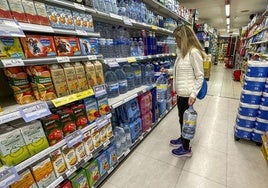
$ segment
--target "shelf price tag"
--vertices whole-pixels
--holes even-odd
[[[159,29],[158,28],[157,26],[152,25],[152,29],[155,30]]]
[[[128,63],[136,62],[136,58],[134,57],[128,57],[127,59]]]
[[[124,99],[124,102],[127,102],[137,97],[139,95],[137,93],[133,95]]]
[[[113,67],[119,67],[119,65],[116,59],[108,59],[107,62],[108,66],[112,68]]]
[[[64,105],[69,103],[68,99],[66,98],[68,97],[63,97],[55,99],[54,99],[51,101],[55,107],[63,106]]]
[[[57,57],[56,58],[58,63],[61,63],[70,62],[70,58],[67,56],[59,56]]]
[[[94,93],[92,89],[88,89],[88,90],[83,91],[76,94],[76,99],[79,100],[83,99],[90,96],[94,95]]]
[[[81,35],[86,36],[89,34],[84,30],[76,30],[77,35]]]
[[[88,60],[96,60],[97,58],[97,56],[95,55],[88,55],[87,58],[88,56]]]
[[[22,59],[2,59],[1,61],[4,67],[9,67],[20,66],[24,66],[25,65]]]
[[[100,129],[109,123],[108,119],[104,118],[99,118],[101,119],[96,120],[96,124],[98,128],[99,129]]]
[[[132,26],[133,25],[131,20],[129,18],[125,17],[124,18],[123,20],[124,24]]]
[[[79,142],[83,141],[84,137],[84,136],[81,130],[76,130],[76,131],[65,137],[65,142],[66,140],[67,145],[69,148],[73,146]]]
[[[32,104],[25,106],[19,108],[19,111],[22,117],[25,121],[25,122],[29,122],[46,116],[51,114],[51,113],[46,102],[37,102],[39,103]]]
[[[96,97],[99,97],[103,95],[107,94],[106,88],[104,83],[103,85],[102,83],[102,85],[95,86],[93,87],[94,91]]]
[[[110,17],[122,20],[122,16],[117,15],[112,13],[110,13]]]
[[[78,9],[86,11],[85,10],[85,6],[81,4],[77,3],[73,3],[75,8]]]
[[[0,173],[0,188],[5,188],[12,184],[20,179],[20,178],[15,168],[12,166],[13,167],[6,168],[1,170]]]
[[[0,36],[4,36],[7,37],[5,36],[18,37],[25,37],[25,35],[22,29],[21,28],[21,27],[15,20],[11,19],[0,18]]]

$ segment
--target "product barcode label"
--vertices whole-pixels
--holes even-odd
[[[24,66],[25,65],[22,59],[3,59],[1,60],[4,67],[9,67],[20,66]]]
[[[66,142],[69,148],[73,146],[79,142],[83,141],[84,137],[84,135],[81,130],[76,130],[76,131],[65,137]]]
[[[24,122],[29,122],[46,116],[51,114],[51,113],[46,102],[38,102],[38,103],[25,106],[19,108],[19,113],[20,111],[21,117],[26,121]]]
[[[61,63],[70,62],[70,58],[67,56],[63,56],[61,57],[56,57],[58,63]]]
[[[5,188],[17,181],[18,181],[20,177],[19,176],[17,172],[14,167],[8,167],[10,168],[2,169],[0,172],[0,188]]]

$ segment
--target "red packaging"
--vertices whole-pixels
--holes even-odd
[[[45,57],[56,56],[56,50],[54,42],[54,38],[51,36],[33,35],[25,35],[27,36],[20,39],[25,53],[25,55],[27,58],[38,57]]]
[[[72,56],[81,55],[81,53],[79,41],[77,37],[73,37],[55,36],[54,39],[58,56]]]
[[[40,24],[40,23],[36,10],[34,6],[34,4],[33,0],[21,0],[24,10],[26,16],[29,22],[29,23],[36,24]]]
[[[64,136],[66,136],[73,132],[77,129],[76,127],[74,115],[72,110],[70,109],[65,109],[62,111],[58,112],[60,119],[60,121],[62,125],[62,129]]]
[[[25,14],[22,4],[20,0],[8,0],[9,6],[12,14],[14,18],[15,19],[20,22],[28,22],[28,20]]]
[[[8,2],[6,1],[8,0],[2,0],[0,4],[0,17],[2,18],[6,18],[13,19],[9,6]]]
[[[50,23],[46,10],[45,4],[40,2],[34,1],[34,6],[36,10],[36,12],[37,14],[41,25],[48,25],[49,27]]]
[[[75,119],[75,123],[77,127],[77,129],[81,129],[87,126],[87,122],[88,123],[86,114],[85,107],[83,104],[78,104],[80,105],[73,106],[72,108],[74,115]]]
[[[70,181],[68,180],[66,180],[60,184],[59,188],[72,188],[72,185]]]

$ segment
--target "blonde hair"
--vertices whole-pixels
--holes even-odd
[[[179,47],[183,58],[187,55],[192,48],[194,48],[198,49],[202,57],[204,58],[205,56],[203,48],[196,36],[196,35],[191,27],[186,25],[180,25],[173,31],[173,35],[176,39],[176,37],[180,37],[181,41],[181,46],[177,46]]]

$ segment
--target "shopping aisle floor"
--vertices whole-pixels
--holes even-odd
[[[241,83],[232,81],[232,70],[224,68],[223,63],[212,67],[212,74],[209,81],[209,94],[204,100],[196,102],[195,107],[198,113],[198,126],[196,135],[192,143],[193,156],[190,158],[180,158],[174,157],[171,153],[172,148],[169,144],[169,140],[179,136],[179,127],[177,113],[176,107],[160,123],[129,156],[123,163],[102,186],[104,188],[227,188],[268,188],[268,168],[258,146],[251,142],[242,140],[238,141],[234,141],[233,128],[239,102],[239,97],[241,90]]]

